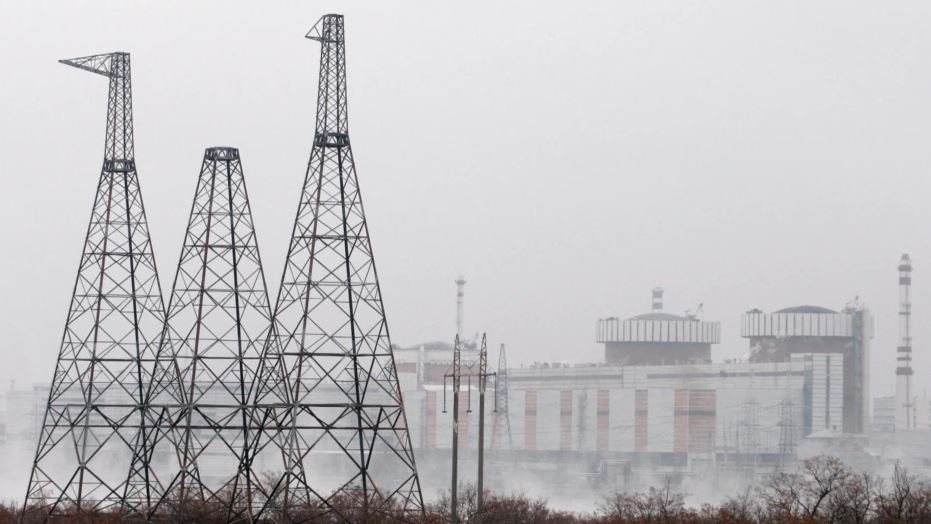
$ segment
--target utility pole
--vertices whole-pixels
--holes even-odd
[[[485,396],[487,377],[487,348],[486,335],[483,333],[480,353],[478,381],[479,381],[479,424],[478,447],[477,495],[477,511],[480,521],[483,517],[483,484],[484,474],[483,470],[484,454],[484,432]]]
[[[477,498],[477,513],[480,518],[483,510],[484,460],[484,413],[486,385],[488,377],[496,376],[497,373],[487,373],[487,335],[483,333],[477,373],[474,368],[477,362],[467,364],[467,372],[463,375],[462,368],[460,338],[456,335],[452,367],[451,372],[444,375],[444,413],[446,412],[445,379],[452,378],[453,400],[452,470],[451,503],[451,523],[458,524],[458,499],[457,495],[458,479],[458,444],[459,422],[459,396],[462,377],[467,377],[469,381],[466,394],[469,395],[469,405],[471,400],[471,380],[474,376],[478,380],[479,398],[479,412]],[[497,410],[497,397],[494,408]]]
[[[461,352],[459,335],[457,334],[455,339],[452,372],[444,375],[444,413],[446,412],[445,407],[445,378],[452,378],[453,396],[453,419],[452,442],[451,495],[451,524],[458,524],[457,492],[458,474],[458,431],[459,409],[459,392],[461,380]]]

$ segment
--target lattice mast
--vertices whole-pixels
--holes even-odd
[[[149,496],[151,470],[147,462],[133,462],[133,448],[146,440],[148,428],[140,412],[164,321],[164,307],[134,159],[130,56],[120,52],[65,60],[61,63],[108,77],[109,87],[104,160],[68,316],[52,382],[25,503],[26,507],[40,505],[52,516],[70,511],[134,507]]]
[[[334,14],[323,16],[306,36],[321,43],[319,84],[315,136],[274,315],[274,334],[267,349],[269,356],[258,393],[260,425],[267,435],[280,431],[276,443],[285,458],[284,475],[267,488],[269,500],[283,501],[286,507],[304,503],[321,506],[347,520],[363,513],[376,513],[393,503],[409,514],[420,514],[424,507],[404,410],[348,132],[346,69],[343,16]],[[258,446],[259,456],[268,448],[267,437]]]
[[[797,426],[798,415],[794,400],[789,397],[785,397],[780,403],[780,420],[778,424],[780,430],[779,443],[780,454],[785,455],[795,453],[798,443],[798,424]]]
[[[246,458],[252,443],[250,416],[251,393],[269,331],[270,311],[265,280],[239,150],[231,147],[213,147],[205,151],[174,282],[159,359],[160,369],[150,403],[163,431],[150,441],[148,456],[161,451],[174,456],[162,478],[165,487],[154,509],[167,502],[207,502],[199,507],[224,515],[227,521],[245,519],[251,509],[252,470]]]
[[[508,378],[506,348],[504,344],[500,344],[498,366],[495,381],[495,409],[492,427],[491,446],[492,449],[499,449],[502,431],[506,433],[508,449],[513,449],[513,442],[510,421],[508,411]]]
[[[745,453],[752,455],[759,453],[760,443],[759,402],[754,398],[749,396],[743,402],[743,417],[741,424],[743,431],[743,449]]]

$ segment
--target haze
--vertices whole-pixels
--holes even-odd
[[[931,52],[928,2],[527,2],[257,3],[235,2],[1,2],[0,10],[0,156],[3,259],[0,310],[2,378],[23,385],[50,380],[99,170],[106,99],[106,81],[56,64],[57,59],[121,50],[132,52],[137,162],[165,294],[169,289],[204,147],[226,145],[240,147],[270,287],[277,287],[312,137],[318,50],[302,36],[321,14],[337,9],[346,15],[352,135],[393,343],[405,346],[455,335],[455,276],[467,276],[465,331],[487,331],[493,344],[507,343],[512,364],[540,361],[598,361],[603,353],[593,334],[596,318],[647,312],[653,285],[666,288],[666,309],[678,313],[704,302],[703,318],[722,321],[722,343],[714,347],[713,359],[741,357],[748,349],[738,330],[741,312],[809,303],[838,309],[858,295],[875,315],[871,376],[874,396],[893,394],[897,307],[896,266],[903,251],[914,259],[915,379],[919,393],[927,387],[931,327],[922,320],[931,310],[931,225],[920,215],[928,192],[931,72],[924,62]]]

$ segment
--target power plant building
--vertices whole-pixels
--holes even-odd
[[[862,432],[868,401],[866,362],[873,327],[869,311],[855,305],[841,312],[807,306],[767,314],[755,309],[742,317],[741,333],[752,343],[749,360],[711,363],[710,347],[720,342],[720,322],[700,319],[697,314],[675,315],[662,311],[662,291],[655,290],[653,311],[621,320],[613,317],[596,320],[595,341],[604,347],[604,362],[585,364],[540,363],[507,369],[507,415],[511,429],[510,438],[494,438],[486,426],[486,448],[496,457],[506,456],[551,471],[584,464],[596,470],[608,464],[623,464],[646,475],[663,467],[676,474],[695,474],[696,464],[751,464],[764,470],[792,460],[806,435],[828,436]],[[448,467],[452,427],[452,391],[442,378],[452,359],[452,345],[435,343],[394,350],[413,441],[422,469],[429,470],[432,459]],[[477,448],[478,418],[475,408],[477,382],[462,384],[463,391],[471,388],[474,398],[460,394],[460,449]],[[474,351],[462,350],[463,362],[478,358]],[[489,405],[485,423],[494,416]]]
[[[870,341],[873,336],[873,321],[869,311],[858,305],[850,305],[840,312],[817,306],[798,306],[767,313],[755,308],[742,316],[741,335],[749,340],[750,350],[749,362],[783,362],[795,359],[819,358],[825,362],[825,375],[813,375],[813,387],[828,392],[828,398],[834,398],[834,391],[843,405],[842,421],[838,429],[846,433],[861,433],[868,429],[870,412],[869,399],[869,357]]]
[[[598,320],[596,324],[596,342],[604,345],[604,362],[608,365],[636,366],[643,365],[696,364],[711,362],[711,345],[720,343],[720,322],[700,321],[696,315],[681,316],[663,312],[663,288],[653,288],[653,304],[652,311],[623,320],[613,317]]]

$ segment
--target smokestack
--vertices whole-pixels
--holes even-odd
[[[663,296],[664,290],[660,287],[655,287],[652,291],[652,311],[657,312],[662,311],[663,307]]]
[[[464,286],[466,282],[465,278],[460,275],[455,281],[457,288],[457,298],[456,303],[457,309],[456,324],[457,328],[456,332],[459,337],[463,337],[463,308]]]
[[[897,348],[895,426],[897,430],[914,430],[916,425],[915,404],[912,390],[911,343],[911,333],[910,328],[911,306],[910,292],[912,265],[908,254],[903,254],[898,267],[899,277],[899,299],[900,303],[899,320],[899,326],[900,342]]]

